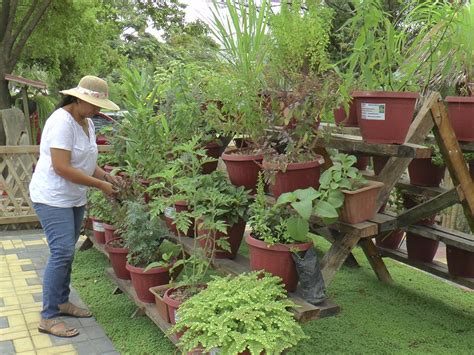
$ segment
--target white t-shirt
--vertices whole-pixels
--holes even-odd
[[[89,134],[88,138],[81,125],[75,120],[71,114],[62,108],[60,108],[53,113],[47,120],[42,133],[40,148],[40,155],[29,187],[31,200],[36,203],[41,203],[56,207],[78,207],[86,204],[87,187],[83,185],[77,184],[63,178],[55,173],[52,164],[50,148],[56,148],[71,151],[71,159],[70,163],[72,167],[82,170],[87,175],[92,176],[95,171],[98,153],[94,127],[92,120],[88,118]]]

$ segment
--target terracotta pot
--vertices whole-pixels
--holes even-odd
[[[122,238],[114,238],[107,242],[105,246],[105,251],[109,254],[109,258],[113,269],[116,275],[119,279],[130,280],[131,278],[130,272],[126,268],[128,250],[127,248],[119,247],[114,247],[110,244],[121,239]]]
[[[148,303],[154,302],[154,295],[148,290],[152,287],[161,285],[168,284],[170,280],[169,268],[163,268],[163,267],[151,269],[144,273],[144,268],[132,266],[127,261],[126,268],[130,273],[131,275],[132,284],[136,292],[138,298],[142,301]]]
[[[164,293],[170,288],[174,286],[173,284],[164,284],[166,285],[155,286],[150,288],[149,290],[155,297],[155,302],[156,308],[160,316],[165,322],[170,323],[170,319],[168,311],[168,306],[164,301]]]
[[[357,114],[355,101],[353,100],[352,100],[349,106],[349,111],[350,112],[346,113],[344,107],[342,106],[334,111],[335,122],[338,126],[353,127],[358,127]]]
[[[176,235],[178,235],[178,232],[175,224],[174,223],[174,218],[171,216],[175,213],[185,212],[189,211],[187,204],[187,202],[183,201],[177,201],[174,206],[174,210],[172,206],[166,210],[165,209],[164,218],[166,223],[169,230]],[[189,227],[186,236],[191,237],[195,236],[194,235],[194,221]]]
[[[365,142],[370,143],[393,143],[400,144],[404,143],[413,117],[416,101],[419,97],[419,93],[405,92],[373,92],[362,91],[351,94],[355,98],[357,117],[362,137]]]
[[[236,256],[241,244],[245,230],[246,223],[244,220],[240,220],[240,221],[227,228],[227,235],[221,232],[216,231],[214,238],[210,232],[206,230],[198,230],[199,242],[200,246],[207,251],[211,251],[213,248],[214,241],[223,238],[227,238],[227,240],[230,245],[230,251],[224,250],[216,244],[214,252],[214,257],[218,259],[234,259]]]
[[[446,245],[447,251],[447,258],[448,270],[450,274],[454,276],[470,278],[474,278],[474,252],[461,249],[451,245]]]
[[[312,243],[290,244],[279,244],[269,245],[249,235],[245,239],[249,247],[250,266],[251,270],[263,270],[281,278],[286,290],[289,292],[295,291],[298,281],[296,267],[292,258],[292,250],[306,251],[312,247]]]
[[[93,234],[96,241],[100,244],[105,244],[105,230],[103,226],[103,222],[100,220],[94,217],[90,217],[92,221],[93,230]]]
[[[381,156],[372,156],[372,157],[374,172],[375,175],[379,175],[388,161],[389,159],[389,157]]]
[[[399,230],[392,231],[389,235],[382,239],[376,239],[376,245],[382,247],[389,249],[398,249],[401,243],[404,236],[404,231],[399,229]]]
[[[105,236],[105,243],[106,243],[116,238],[120,238],[120,234],[119,236],[116,232],[116,227],[115,227],[104,222],[103,221],[103,225]]]
[[[234,186],[243,186],[247,189],[251,190],[252,193],[256,193],[256,186],[259,172],[261,171],[261,165],[263,158],[263,154],[248,155],[234,154],[235,150],[228,150],[222,154],[222,158],[226,165],[230,181]]]
[[[474,141],[474,97],[461,97],[449,96],[444,99],[448,104],[448,112],[450,120],[457,138],[459,141],[472,142]]]
[[[171,324],[176,324],[176,320],[178,320],[176,312],[177,313],[179,306],[184,302],[179,300],[175,300],[172,296],[173,292],[174,293],[177,288],[172,287],[167,290],[164,295],[163,300],[167,305]],[[207,286],[205,285],[199,285],[196,287],[203,289]],[[177,334],[178,338],[184,333],[182,332],[181,332]],[[179,286],[182,287],[189,287],[187,286]]]
[[[341,221],[346,223],[353,224],[359,223],[367,220],[373,218],[376,212],[376,204],[379,191],[384,185],[383,183],[376,181],[368,181],[367,186],[366,186],[354,191],[342,190],[344,194],[344,203],[341,209],[340,218]]]
[[[418,158],[412,160],[408,167],[408,170],[410,179],[410,183],[414,185],[421,186],[439,187],[442,179],[443,179],[446,168],[445,166],[438,166],[432,163],[431,158]]]
[[[324,158],[318,154],[313,161],[298,163],[289,163],[285,172],[278,170],[278,165],[264,160],[262,164],[264,170],[277,170],[275,176],[274,183],[269,186],[270,190],[276,199],[281,195],[281,194],[294,191],[298,189],[303,189],[311,187],[318,189],[319,185],[319,179],[321,171],[321,166],[324,162]]]
[[[207,144],[204,148],[208,157],[212,157],[213,158],[218,159],[221,155],[222,153],[222,149],[221,145],[215,142],[212,142]],[[218,164],[217,160],[215,162],[211,162],[203,164],[202,166],[202,170],[203,174],[209,174],[217,169]]]
[[[439,243],[439,241],[426,238],[411,232],[406,232],[406,240],[408,259],[415,260],[425,262],[432,262],[437,250]]]

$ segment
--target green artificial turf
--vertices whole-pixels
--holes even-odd
[[[341,313],[337,316],[309,322],[303,325],[306,334],[309,338],[302,342],[289,353],[296,354],[335,353],[365,354],[370,353],[417,353],[472,354],[474,350],[474,293],[460,289],[406,266],[385,258],[389,271],[395,281],[393,285],[386,285],[379,282],[360,250],[355,250],[355,255],[362,268],[355,269],[344,267],[338,272],[328,290],[330,299],[342,307]],[[124,295],[111,295],[114,286],[106,276],[104,270],[108,265],[106,258],[95,250],[77,253],[73,275],[73,284],[83,300],[88,304],[98,320],[114,343],[119,352],[131,354],[172,354],[175,348],[163,335],[159,329],[145,316],[129,319],[136,306]],[[318,244],[319,255],[328,248],[328,243],[323,240]]]

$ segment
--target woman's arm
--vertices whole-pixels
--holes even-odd
[[[121,177],[112,175],[106,172],[100,167],[97,165],[93,175],[93,177],[97,178],[101,180],[104,180],[108,182],[117,187],[121,187],[123,183],[122,179]]]
[[[95,177],[97,170],[94,173],[94,177],[89,176],[79,169],[74,168],[70,165],[71,157],[71,152],[64,149],[50,148],[53,168],[56,174],[74,183],[97,188],[101,190],[108,195],[114,195],[117,191],[111,183],[102,180]]]

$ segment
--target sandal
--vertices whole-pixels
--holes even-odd
[[[53,335],[59,337],[69,338],[79,335],[79,331],[76,329],[67,327],[63,321],[56,319],[41,319],[38,329],[39,332],[48,334]]]
[[[89,310],[78,307],[73,304],[69,302],[68,302],[58,306],[62,316],[63,315],[70,316],[80,318],[87,318],[92,317],[92,314]]]

